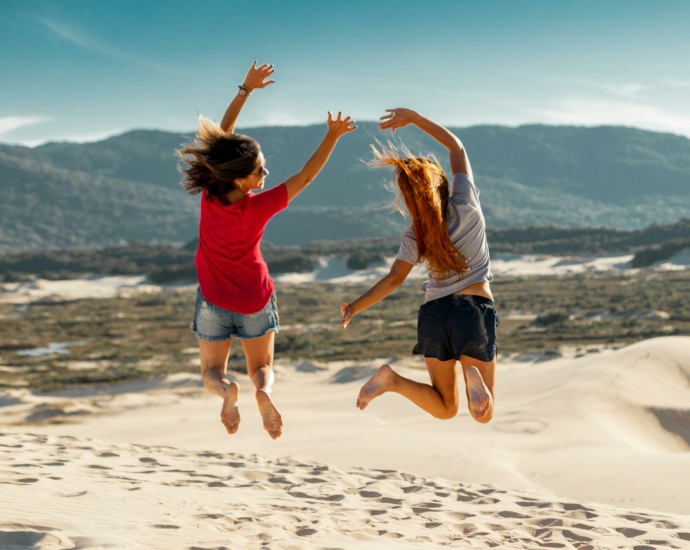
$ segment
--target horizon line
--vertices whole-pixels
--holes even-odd
[[[33,149],[50,144],[82,144],[99,143],[114,138],[137,132],[158,132],[172,134],[179,134],[183,136],[194,135],[196,130],[192,129],[188,131],[157,128],[135,127],[130,129],[107,132],[98,137],[89,136],[82,139],[68,136],[64,138],[35,140],[13,141],[7,141],[0,138],[0,145],[23,147]],[[690,139],[690,135],[666,131],[655,130],[631,125],[609,124],[556,124],[541,122],[530,122],[513,125],[497,123],[483,123],[466,126],[446,125],[450,129],[456,128],[467,129],[482,127],[497,127],[515,129],[534,126],[541,126],[553,128],[576,128],[585,129],[608,128],[622,128],[657,134],[668,135]],[[304,128],[325,125],[321,122],[316,123],[294,124],[264,124],[238,127],[238,129],[291,128]],[[369,124],[376,125],[380,122],[373,120],[364,120],[356,124]]]

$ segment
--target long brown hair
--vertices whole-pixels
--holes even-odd
[[[449,183],[444,171],[435,157],[414,156],[405,148],[397,147],[389,141],[387,147],[379,143],[380,150],[372,145],[374,160],[370,164],[376,167],[393,166],[393,187],[396,194],[395,206],[405,217],[410,216],[417,241],[418,259],[426,262],[430,273],[434,278],[441,279],[454,272],[461,275],[469,270],[466,259],[451,241],[446,220],[446,209],[449,198]]]
[[[197,194],[205,190],[207,199],[219,201],[223,205],[229,205],[227,194],[237,188],[236,179],[246,177],[256,169],[257,161],[261,149],[257,141],[247,136],[226,132],[216,123],[200,115],[198,129],[195,141],[186,145],[175,153],[187,164],[186,168],[179,167],[183,174],[182,185],[191,194]]]

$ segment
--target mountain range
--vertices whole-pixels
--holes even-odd
[[[529,125],[520,127],[482,126],[452,129],[464,142],[471,160],[488,226],[495,229],[533,226],[639,228],[655,223],[671,223],[690,215],[690,138],[623,127],[580,127]],[[34,148],[0,144],[0,250],[114,245],[128,240],[186,242],[196,235],[199,198],[187,195],[179,184],[178,160],[173,153],[180,145],[193,139],[193,135],[138,129],[94,143],[50,143]],[[393,197],[386,187],[390,172],[372,169],[363,162],[371,158],[370,144],[392,138],[378,131],[374,123],[360,123],[358,131],[342,138],[325,169],[310,187],[268,225],[265,239],[279,245],[297,245],[316,240],[399,235],[406,221],[387,206]],[[325,135],[325,125],[247,128],[239,131],[260,141],[270,172],[266,187],[271,187],[298,171]],[[393,135],[396,142],[405,144],[413,153],[433,153],[445,164],[445,152],[436,142],[416,128],[406,128]]]

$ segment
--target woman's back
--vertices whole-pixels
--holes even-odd
[[[264,307],[275,289],[260,250],[260,242],[267,223],[274,215],[288,206],[286,186],[282,184],[269,190],[254,194],[249,194],[241,200],[229,205],[223,205],[218,201],[210,200],[202,193],[199,233],[199,243],[195,261],[201,292],[210,303],[229,310],[244,314],[254,313]]]
[[[426,293],[425,303],[459,291],[475,283],[488,282],[492,280],[489,251],[486,235],[485,221],[479,200],[479,191],[469,176],[465,174],[459,173],[454,176],[452,189],[446,209],[446,221],[450,238],[455,247],[462,253],[467,263],[468,271],[462,274],[455,272],[449,274],[441,279],[435,278],[430,274],[429,280],[422,286]],[[419,262],[418,258],[417,241],[411,222],[404,235],[396,258],[414,264]]]

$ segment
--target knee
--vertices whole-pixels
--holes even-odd
[[[446,420],[454,418],[458,412],[458,406],[456,402],[455,404],[451,404],[447,405],[441,410],[434,412],[433,416],[438,419]]]
[[[208,385],[226,376],[224,370],[220,367],[207,367],[202,369],[201,374],[204,387],[208,388]]]

